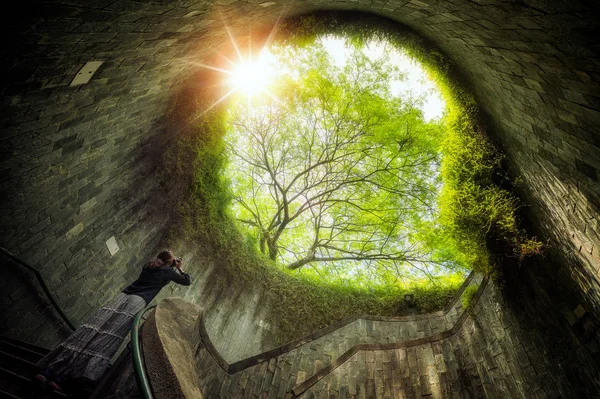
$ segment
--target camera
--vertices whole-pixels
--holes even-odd
[[[181,257],[175,257],[177,258],[173,258],[171,265],[172,266],[174,267],[177,266],[178,263],[182,262],[183,258]]]

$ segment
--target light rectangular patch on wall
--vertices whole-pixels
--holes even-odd
[[[106,245],[109,251],[111,256],[112,256],[118,252],[119,251],[119,247],[114,236],[113,236],[106,241]]]
[[[85,84],[89,82],[95,73],[98,69],[103,63],[103,61],[90,61],[85,64],[80,70],[74,78],[70,85],[71,86],[75,86]]]

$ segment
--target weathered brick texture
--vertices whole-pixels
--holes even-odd
[[[441,315],[425,315],[392,319],[360,318],[348,323],[340,323],[332,330],[321,331],[272,352],[261,354],[254,359],[244,359],[234,364],[223,361],[210,345],[219,346],[218,339],[204,333],[200,317],[192,333],[185,329],[197,369],[198,387],[206,397],[232,398],[247,397],[286,398],[466,398],[530,398],[535,397],[580,398],[597,397],[600,392],[600,381],[597,377],[597,354],[582,350],[580,339],[568,333],[569,328],[554,307],[563,305],[538,297],[539,282],[532,271],[519,276],[529,285],[507,295],[495,283],[475,278],[468,284],[481,284],[472,309],[466,313],[459,296],[448,312]],[[168,371],[164,370],[154,376],[157,385]],[[156,348],[144,354],[154,362]],[[175,305],[170,311],[178,311]]]
[[[352,9],[386,16],[411,28],[429,40],[456,63],[489,120],[490,133],[499,141],[517,175],[524,177],[521,192],[531,206],[527,209],[535,230],[550,242],[548,261],[539,271],[550,295],[566,298],[564,314],[568,319],[580,305],[589,316],[600,320],[600,215],[600,116],[598,44],[598,5],[594,2],[551,0],[513,1],[489,0],[439,0],[345,1],[303,0],[291,2],[232,1],[163,1],[97,0],[81,2],[58,0],[18,4],[3,26],[12,33],[0,50],[4,66],[0,105],[0,244],[42,271],[65,310],[79,323],[138,274],[141,262],[157,250],[170,214],[157,173],[156,153],[174,132],[169,131],[164,116],[171,98],[194,71],[194,63],[213,55],[213,51],[228,40],[223,21],[236,33],[246,34],[251,26],[271,25],[281,14],[292,15],[319,9]],[[104,61],[88,85],[69,87],[71,80],[87,61]],[[248,312],[241,306],[221,313],[242,315],[251,331],[265,312],[257,304]],[[111,257],[104,242],[114,235],[121,250]],[[235,324],[229,317],[215,318],[215,331]],[[251,288],[241,297],[256,304]],[[198,288],[219,290],[201,280]],[[202,265],[191,271],[202,275]]]

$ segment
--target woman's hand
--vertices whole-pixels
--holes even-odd
[[[182,264],[183,262],[181,258],[174,258],[173,261],[173,266],[177,268],[180,272],[183,272],[182,268],[181,270]]]

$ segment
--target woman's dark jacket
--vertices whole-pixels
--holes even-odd
[[[154,297],[158,294],[161,289],[171,281],[181,285],[190,286],[192,278],[188,274],[179,272],[180,271],[170,266],[164,265],[156,268],[152,268],[144,267],[138,279],[131,284],[122,291],[123,293],[137,295],[143,298],[147,304],[151,302]]]

